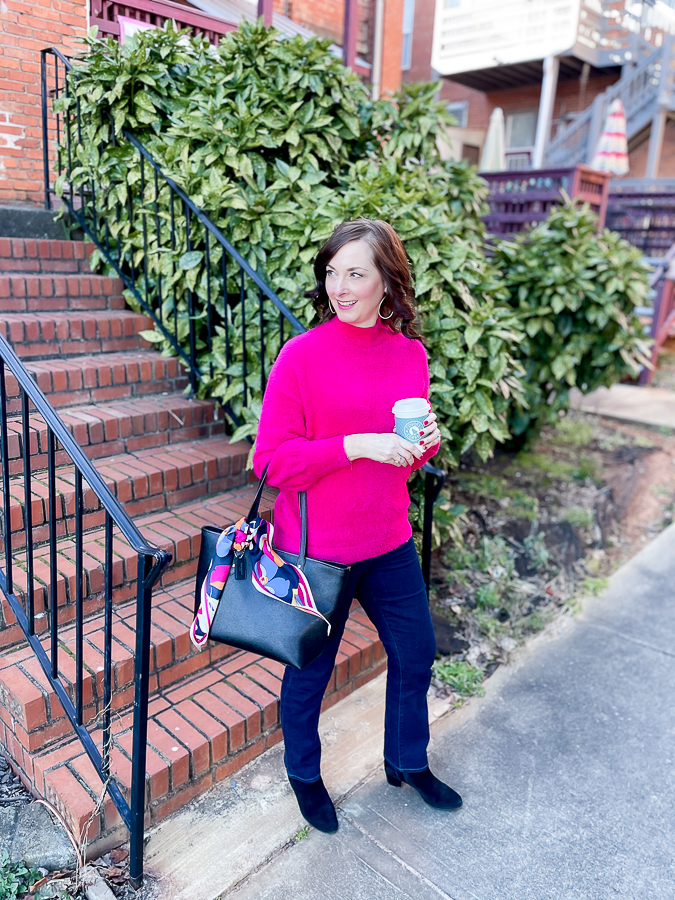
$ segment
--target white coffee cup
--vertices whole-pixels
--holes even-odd
[[[424,428],[424,423],[431,409],[429,402],[423,398],[408,398],[397,401],[392,409],[395,418],[396,434],[412,443],[418,443],[421,438],[421,433]]]

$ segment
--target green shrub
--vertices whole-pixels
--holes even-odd
[[[559,411],[569,408],[569,389],[575,386],[585,393],[617,382],[627,375],[636,375],[640,364],[648,363],[649,342],[644,338],[642,325],[635,314],[635,307],[644,304],[649,294],[647,268],[640,262],[641,252],[611,231],[596,232],[597,218],[587,206],[575,205],[567,199],[563,205],[554,208],[545,222],[513,240],[502,240],[497,243],[495,261],[502,274],[509,293],[508,302],[517,314],[527,336],[519,345],[519,357],[525,369],[526,404],[515,401],[510,412],[509,427],[513,435],[536,434],[542,425],[556,419]]]
[[[0,900],[13,900],[28,893],[30,886],[41,878],[40,870],[26,865],[19,861],[15,862],[11,861],[8,852],[4,849],[0,855]]]
[[[451,660],[436,660],[432,667],[434,677],[448,685],[460,696],[484,695],[485,691],[482,682],[484,675],[483,670],[465,661]]]
[[[496,269],[485,257],[481,244],[486,187],[467,164],[442,162],[436,145],[449,119],[442,103],[433,102],[434,85],[409,85],[392,100],[370,101],[361,82],[329,52],[326,40],[280,40],[275,31],[245,23],[214,48],[198,38],[185,39],[171,28],[140,34],[129,46],[88,37],[89,53],[78,64],[71,85],[79,101],[87,135],[74,185],[94,182],[116,247],[127,266],[146,267],[151,294],[161,276],[164,292],[163,313],[173,311],[172,289],[176,289],[180,342],[188,346],[188,291],[194,292],[199,306],[202,383],[200,393],[229,402],[236,417],[245,423],[233,436],[255,435],[261,402],[260,344],[250,340],[247,358],[247,400],[244,404],[241,346],[226,365],[222,319],[215,318],[214,353],[203,353],[206,292],[222,292],[219,248],[212,248],[209,272],[199,233],[188,254],[184,221],[178,215],[175,251],[168,250],[168,191],[155,192],[148,177],[143,200],[152,227],[156,203],[164,249],[160,250],[151,226],[146,254],[141,216],[130,222],[125,204],[131,191],[138,198],[141,180],[138,158],[125,140],[111,141],[110,113],[117,139],[124,127],[132,130],[167,171],[220,228],[249,263],[259,271],[304,324],[312,325],[314,313],[304,294],[314,284],[311,260],[337,223],[361,215],[387,219],[400,233],[413,266],[420,319],[431,362],[431,396],[445,440],[438,464],[454,466],[471,446],[486,460],[497,441],[506,441],[509,403],[522,392],[513,349],[522,336]],[[230,340],[241,332],[241,311],[233,305],[227,312]],[[258,315],[258,296],[253,292],[246,299],[246,322]],[[272,340],[263,348],[268,372],[280,345]],[[233,272],[228,278],[227,295],[236,297],[239,289]],[[157,333],[147,335],[168,353],[171,346]],[[60,99],[60,108],[74,108],[74,100]],[[265,300],[268,315],[275,315],[271,303]]]
[[[592,511],[584,507],[574,506],[566,509],[563,515],[563,520],[576,528],[585,529],[590,528],[594,522],[594,516]]]

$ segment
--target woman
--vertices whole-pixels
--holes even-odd
[[[308,556],[351,565],[350,578],[326,648],[316,661],[301,671],[287,666],[281,691],[281,722],[285,740],[285,764],[304,819],[321,831],[334,832],[339,828],[335,810],[321,778],[318,726],[322,698],[332,671],[352,598],[356,597],[378,631],[388,656],[384,756],[386,778],[395,787],[406,781],[433,807],[452,810],[462,804],[459,795],[432,775],[426,762],[429,733],[426,699],[436,647],[423,579],[409,523],[407,477],[437,452],[441,438],[434,413],[429,414],[420,444],[412,444],[394,433],[392,407],[398,399],[429,396],[427,355],[414,325],[415,314],[410,273],[403,245],[393,228],[382,221],[359,219],[339,226],[317,256],[314,264],[317,286],[311,295],[322,324],[286,343],[271,371],[264,399],[253,465],[259,477],[269,461],[268,483],[281,489],[275,503],[275,544],[279,549],[298,553],[300,540],[299,491],[307,491]]]

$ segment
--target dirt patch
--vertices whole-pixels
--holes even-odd
[[[432,555],[431,607],[442,657],[435,670],[435,690],[462,694],[456,672],[472,673],[472,692],[476,685],[475,668],[488,676],[529,635],[540,630],[560,611],[577,609],[581,596],[604,589],[606,577],[672,521],[675,508],[675,437],[668,430],[634,426],[574,411],[543,433],[538,443],[519,453],[500,452],[487,464],[466,462],[450,477],[445,508],[454,510],[453,537]]]

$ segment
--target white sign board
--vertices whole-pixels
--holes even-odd
[[[449,75],[540,59],[570,50],[575,43],[580,9],[580,0],[437,0],[434,28],[432,67],[442,75]]]

